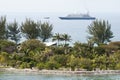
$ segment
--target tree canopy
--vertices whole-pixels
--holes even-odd
[[[6,35],[6,17],[1,17],[0,20],[0,39],[5,39]]]
[[[13,23],[8,24],[7,29],[7,34],[9,39],[10,37],[10,39],[15,41],[16,43],[17,44],[20,39],[20,30],[18,26],[18,24],[15,20]]]
[[[90,40],[94,41],[94,43],[96,43],[98,45],[106,43],[112,41],[109,39],[113,38],[113,32],[111,30],[111,25],[107,22],[109,21],[102,20],[104,21],[100,20],[94,20],[96,21],[92,21],[94,22],[88,26],[88,33],[91,35],[87,38]]]
[[[52,37],[52,32],[53,28],[52,24],[47,23],[49,22],[45,22],[41,24],[40,29],[40,37],[44,43],[48,38]]]
[[[40,29],[39,28],[39,27],[36,22],[32,21],[34,20],[26,19],[26,20],[23,24],[22,22],[21,28],[21,32],[24,33],[26,38],[29,39],[34,39],[38,38]]]

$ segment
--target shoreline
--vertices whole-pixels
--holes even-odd
[[[9,68],[0,68],[0,72],[7,72],[20,73],[30,73],[41,74],[45,74],[48,75],[46,74],[50,75],[49,74],[53,75],[51,74],[56,75],[98,75],[111,74],[120,74],[120,70],[104,70],[90,71],[71,71],[57,70],[45,70],[31,69],[23,69]]]

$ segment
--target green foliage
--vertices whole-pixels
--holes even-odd
[[[21,69],[27,68],[31,68],[30,67],[29,63],[25,62],[22,62],[22,64],[20,66]]]
[[[28,63],[32,61],[32,59],[33,58],[29,57],[24,56],[21,60],[23,62],[27,62]]]
[[[22,43],[21,46],[21,51],[25,53],[27,56],[29,52],[32,51],[36,52],[37,51],[43,51],[45,48],[45,43],[44,45],[41,41],[34,39],[30,39],[32,40],[28,40]]]
[[[80,61],[79,66],[80,64],[80,68],[84,69],[89,70],[89,71],[93,69],[92,64],[93,66],[93,62],[89,59],[85,58],[81,58]]]
[[[16,61],[15,68],[19,68],[22,63],[22,61]],[[13,64],[14,65],[14,64]],[[14,66],[13,66],[14,67]]]
[[[23,24],[22,22],[21,28],[21,32],[24,33],[26,38],[29,39],[34,39],[38,38],[39,34],[40,28],[37,24],[37,22],[36,24],[33,20],[27,19],[26,20]]]
[[[53,46],[52,48],[51,46],[52,51],[56,54],[64,54],[64,47]]]
[[[6,37],[6,17],[0,17],[0,39],[5,39]]]
[[[104,21],[97,21],[99,20],[94,21],[91,25],[88,26],[88,33],[90,34],[88,43],[83,43],[77,42],[72,46],[70,47],[68,43],[71,39],[71,38],[72,37],[67,34],[62,34],[56,33],[53,37],[53,41],[58,41],[58,46],[55,46],[47,47],[43,42],[48,40],[46,39],[48,39],[52,37],[52,32],[53,26],[47,22],[43,23],[37,22],[37,23],[32,20],[28,19],[19,26],[17,22],[9,23],[10,24],[6,25],[6,19],[5,17],[1,17],[0,20],[0,65],[5,66],[9,66],[17,68],[31,68],[35,67],[41,70],[44,69],[52,69],[67,68],[71,68],[71,70],[81,69],[90,70],[94,70],[97,68],[101,69],[102,70],[113,69],[111,70],[120,69],[120,43],[119,41],[115,42],[110,42],[110,39],[113,38],[113,34],[111,30],[111,25],[107,22],[103,20]],[[14,40],[17,44],[19,40],[19,35],[20,33],[25,34],[25,36],[28,40],[21,43],[19,46],[20,47],[18,52],[16,53],[16,47],[17,45],[15,43],[8,41],[9,39]],[[36,38],[40,38],[42,39],[43,43],[42,41],[36,40]],[[61,44],[63,40],[63,44],[60,45],[59,42],[61,41]],[[95,43],[99,46],[94,46],[94,44]],[[111,43],[107,44],[105,43],[109,42]],[[21,30],[18,29],[20,28]],[[8,39],[6,40],[3,39]]]
[[[70,66],[72,71],[76,70],[75,69],[75,68],[79,68],[80,66],[79,62],[80,64],[80,59],[78,58],[74,58],[76,57],[72,55],[70,56],[69,57],[68,62],[68,66]]]
[[[29,62],[29,68],[33,69],[31,68],[35,66],[36,66],[36,62],[34,62],[33,60]]]
[[[5,65],[6,65],[8,60],[9,60],[8,54],[5,52],[1,52],[0,55],[0,64]]]
[[[39,61],[41,62],[45,62],[49,61],[49,59],[52,55],[53,57],[53,51],[52,53],[51,49],[47,48],[46,47],[44,51],[42,51],[42,52],[38,57]]]
[[[58,69],[60,67],[60,63],[59,65],[56,61],[48,61],[45,66],[47,70],[48,69],[53,70],[55,69]]]
[[[88,33],[90,34],[89,39],[93,41],[95,42],[93,43],[96,43],[98,45],[106,43],[112,41],[109,39],[113,38],[113,34],[111,30],[111,26],[108,22],[107,20],[107,22],[103,20],[104,21],[95,20],[95,22],[94,20],[92,24],[88,26]]]
[[[68,55],[62,55],[64,54],[60,55],[54,55],[53,57],[54,61],[56,61],[59,65],[60,63],[61,67],[66,67],[67,65]]]
[[[65,47],[67,45],[67,41],[70,41],[71,40],[71,36],[68,36],[70,35],[63,33],[65,34],[61,35],[62,40],[65,42],[64,45]]]
[[[0,51],[3,52],[1,51],[10,53],[15,51],[15,43],[14,43],[10,41],[4,40],[0,40]]]
[[[116,70],[120,70],[120,62],[118,63],[117,64],[115,68]]]
[[[44,43],[47,39],[48,39],[52,37],[52,32],[53,28],[52,24],[47,23],[49,22],[45,22],[41,24],[40,27],[40,37]]]
[[[73,53],[75,56],[80,58],[81,57],[85,57],[92,58],[92,55],[94,54],[91,53],[92,47],[85,43],[75,42],[77,43],[74,43],[73,49]]]
[[[67,40],[69,42],[71,40],[71,36],[67,34],[63,33],[65,34],[54,33],[56,34],[54,35],[52,40],[55,41],[59,42],[58,43],[58,47],[60,44],[59,43],[60,41],[64,41],[64,46],[67,46]]]
[[[107,64],[108,66],[107,60],[108,62],[108,57],[105,55],[101,56],[96,56],[95,60],[94,58],[95,62],[94,64],[96,64],[95,68],[98,68],[102,70],[103,68],[103,70],[107,69]]]
[[[7,32],[8,40],[10,38],[12,40],[16,42],[16,44],[17,44],[21,37],[20,36],[20,30],[18,26],[18,24],[15,20],[14,23],[11,23],[7,25]]]
[[[43,63],[38,63],[37,66],[38,69],[41,70],[45,68],[45,64]]]
[[[22,58],[23,57],[17,54],[19,53],[13,53],[9,55],[10,60],[21,60]]]
[[[94,47],[93,49],[93,53],[98,54],[96,55],[101,55],[105,54],[105,49],[103,47],[99,46],[98,47]]]
[[[107,60],[107,68],[111,70],[115,70],[115,68],[118,63],[113,55],[110,55],[109,59],[108,57]]]
[[[14,67],[18,66],[16,64],[16,60],[11,60],[8,62],[8,66]]]
[[[19,68],[23,68],[21,69],[27,68],[31,68],[31,70],[34,65],[35,67],[35,64],[32,60],[31,62],[27,63],[29,62],[23,62],[21,63]]]
[[[61,35],[62,34],[56,33],[55,34],[52,38],[54,38],[51,40],[56,41],[57,41],[57,45],[59,45],[59,42],[62,40]]]

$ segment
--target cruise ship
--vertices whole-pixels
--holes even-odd
[[[64,17],[59,17],[60,19],[65,20],[94,20],[95,18],[96,17],[91,17],[88,13],[86,14],[70,14]]]

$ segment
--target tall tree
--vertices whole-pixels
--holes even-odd
[[[20,37],[20,30],[18,26],[18,24],[15,20],[14,23],[12,23],[8,24],[7,29],[7,34],[9,39],[10,37],[10,39],[15,41],[16,43],[17,44],[20,39],[21,35]]]
[[[38,38],[40,29],[38,25],[37,26],[37,22],[36,24],[33,20],[27,19],[26,20],[23,24],[22,22],[21,28],[21,32],[24,33],[26,38],[29,39],[34,39]]]
[[[71,36],[67,34],[64,34],[61,36],[63,41],[65,41],[65,47],[66,45],[68,40],[68,43],[71,39]]]
[[[112,41],[109,39],[113,38],[113,32],[111,30],[111,25],[107,22],[109,21],[102,20],[104,21],[99,20],[95,20],[95,22],[94,20],[92,24],[88,26],[88,33],[91,35],[87,37],[89,38],[87,39],[94,41],[94,43],[95,43],[99,46],[101,44],[102,44]]]
[[[47,23],[49,22],[45,22],[41,24],[40,29],[40,37],[44,43],[47,39],[48,39],[52,37],[52,32],[53,28],[52,24]]]
[[[61,41],[62,40],[61,35],[62,34],[56,33],[55,34],[53,37],[52,41],[57,41],[57,45],[59,45],[59,41]]]
[[[6,35],[6,17],[1,17],[0,20],[0,39],[5,39]]]

